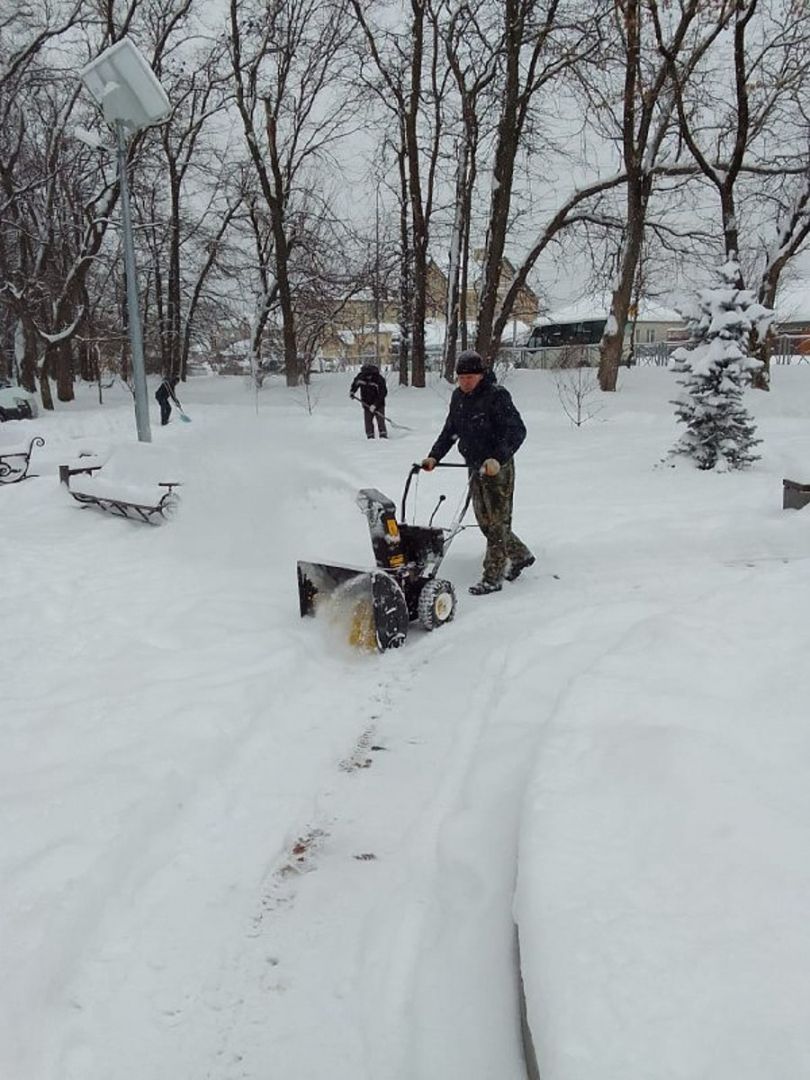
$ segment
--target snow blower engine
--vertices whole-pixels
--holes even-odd
[[[422,469],[415,463],[410,469],[402,498],[401,521],[397,522],[394,502],[376,488],[360,489],[356,502],[366,517],[377,567],[373,569],[299,561],[297,565],[299,598],[301,616],[327,614],[332,621],[347,627],[349,645],[367,651],[383,651],[401,646],[406,638],[410,622],[416,621],[426,630],[431,631],[451,621],[455,615],[456,597],[452,583],[437,576],[440,565],[454,537],[462,527],[461,523],[470,501],[469,487],[461,510],[449,528],[432,527],[433,517],[446,496],[441,495],[426,527],[405,523],[405,508],[411,481]],[[466,468],[462,463],[439,463],[439,467]]]

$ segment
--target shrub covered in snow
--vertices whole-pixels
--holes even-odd
[[[688,427],[671,451],[691,457],[700,469],[744,469],[759,457],[753,450],[761,441],[755,437],[756,428],[752,418],[742,404],[743,391],[762,362],[749,355],[749,340],[754,326],[763,335],[774,314],[759,304],[751,291],[739,288],[739,265],[730,259],[720,267],[717,284],[700,291],[695,310],[682,312],[692,334],[690,343],[674,352],[670,368],[685,375],[679,382],[684,392],[673,401],[678,419]]]

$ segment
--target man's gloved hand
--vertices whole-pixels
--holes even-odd
[[[431,471],[435,468],[437,463],[435,458],[430,457],[426,457],[421,463],[421,468],[426,471]]]
[[[490,477],[496,476],[499,472],[501,467],[499,462],[493,458],[488,458],[483,463],[481,467],[481,474]]]

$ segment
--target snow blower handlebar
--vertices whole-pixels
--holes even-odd
[[[414,476],[419,474],[422,469],[421,463],[413,463],[409,472],[406,482],[401,504],[400,519],[403,523],[406,519],[406,507],[407,499],[411,483]],[[459,468],[468,469],[467,465],[462,462],[437,462],[434,468]]]

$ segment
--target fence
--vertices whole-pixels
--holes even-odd
[[[547,369],[571,368],[582,366],[599,366],[599,346],[594,344],[562,347],[548,347],[535,349],[513,348],[499,350],[499,360],[518,368]],[[621,363],[643,367],[666,367],[676,349],[689,343],[682,341],[673,342],[635,343],[632,355],[625,357]],[[779,335],[774,341],[771,356],[772,363],[782,365],[810,363],[810,336]]]
[[[598,367],[600,360],[599,343],[553,346],[535,348],[502,348],[499,352],[499,359],[502,357],[516,367],[542,370],[587,367]],[[656,343],[636,343],[631,354],[627,348],[621,362],[625,366],[637,365],[642,366],[666,366],[673,350],[678,346],[672,343],[660,342]]]
[[[791,364],[810,363],[810,335],[788,335],[782,334],[775,339],[772,351],[772,363],[786,365]]]
[[[597,367],[599,363],[599,344],[589,344],[585,345],[549,346],[530,349],[516,346],[499,348],[498,361],[515,367],[539,370],[584,367]]]

